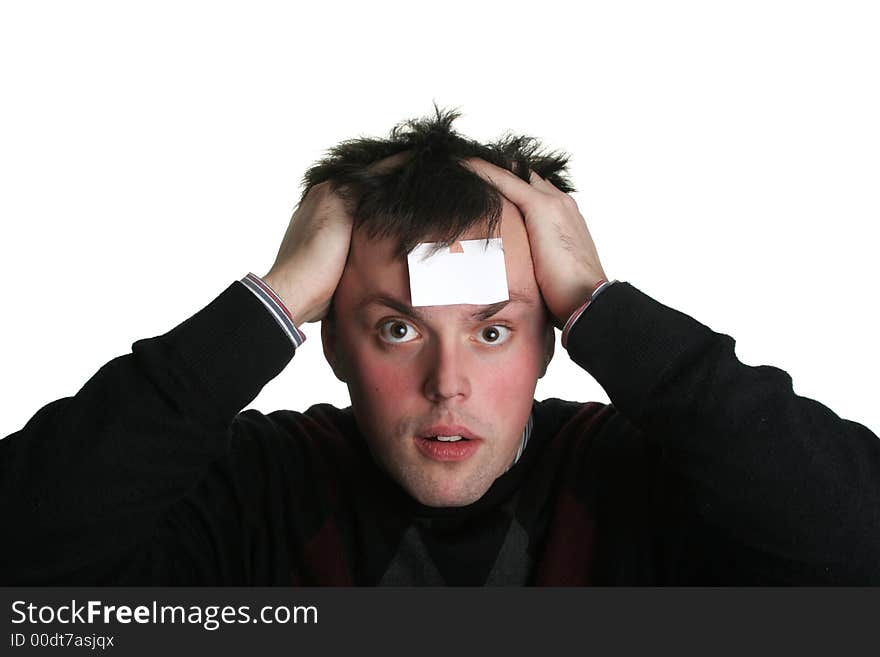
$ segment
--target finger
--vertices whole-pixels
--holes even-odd
[[[558,193],[561,191],[548,180],[542,177],[533,170],[529,168],[530,179],[530,183],[537,189],[550,193],[556,192]]]
[[[542,189],[547,189],[550,185],[552,188],[552,185],[533,170],[529,168],[529,175],[530,183],[537,188]]]
[[[461,161],[461,164],[486,180],[495,187],[506,197],[522,210],[531,205],[536,197],[536,189],[513,173],[479,158],[468,158]]]
[[[385,173],[396,168],[408,160],[412,157],[412,151],[406,150],[407,151],[402,151],[374,162],[367,167],[367,170],[376,173]]]

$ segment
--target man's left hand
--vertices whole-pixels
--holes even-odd
[[[511,172],[478,158],[468,158],[461,163],[489,182],[504,196],[517,206],[523,216],[530,246],[536,279],[545,302],[560,329],[574,311],[586,302],[600,281],[607,280],[591,235],[574,199],[531,170],[529,184]]]

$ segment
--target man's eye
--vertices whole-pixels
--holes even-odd
[[[501,325],[494,325],[483,328],[479,332],[480,337],[485,340],[484,344],[488,344],[497,345],[506,342],[509,338],[512,332],[511,328]]]
[[[391,320],[380,325],[380,335],[384,341],[394,344],[408,342],[418,335],[414,328],[406,322],[399,320]]]

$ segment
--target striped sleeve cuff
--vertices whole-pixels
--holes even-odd
[[[611,281],[601,281],[593,291],[589,299],[581,306],[573,312],[563,327],[561,338],[561,343],[564,349],[567,345],[567,339],[572,327],[581,316],[590,304],[606,289],[618,280]]]
[[[249,273],[239,281],[261,301],[284,332],[297,348],[305,342],[306,337],[294,324],[290,313],[279,297],[269,285],[259,277],[252,273]]]

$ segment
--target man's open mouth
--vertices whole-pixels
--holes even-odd
[[[419,432],[415,439],[415,444],[422,454],[429,459],[440,462],[458,462],[466,460],[473,456],[480,449],[481,441],[479,437],[469,433],[465,427],[457,426],[450,426],[446,427],[430,427],[423,432]],[[462,433],[452,433],[458,430]]]
[[[461,424],[450,423],[448,424],[435,424],[421,428],[417,435],[419,438],[446,443],[476,440],[480,438],[475,434],[466,426]]]

